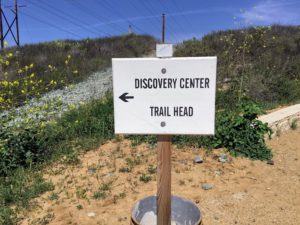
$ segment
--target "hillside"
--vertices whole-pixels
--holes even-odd
[[[218,96],[217,105],[222,108],[227,107],[233,107],[240,97],[246,95],[257,101],[267,108],[272,107],[277,104],[289,103],[300,99],[300,26],[285,26],[276,25],[268,27],[252,27],[243,29],[220,31],[206,35],[201,39],[194,39],[186,41],[178,45],[175,52],[175,56],[205,56],[218,55]]]
[[[51,90],[60,88],[69,84],[78,82],[86,78],[94,72],[101,70],[110,66],[112,57],[139,57],[148,54],[154,50],[156,41],[153,37],[145,35],[141,36],[137,35],[126,35],[107,38],[89,39],[78,41],[67,40],[28,45],[25,45],[19,48],[7,48],[0,52],[0,109],[6,109],[12,106],[21,104],[32,97],[39,96]]]

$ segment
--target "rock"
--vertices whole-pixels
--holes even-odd
[[[218,159],[218,161],[224,163],[228,161],[228,158],[226,154],[221,154]]]
[[[89,175],[94,174],[96,173],[96,168],[88,168],[88,172],[87,170],[88,174],[91,174]]]
[[[274,161],[272,160],[268,160],[267,163],[269,165],[274,165]]]
[[[156,225],[157,223],[157,216],[153,213],[155,212],[149,211],[151,212],[148,212],[144,214],[140,223],[142,225]]]
[[[213,185],[208,183],[203,183],[205,184],[201,184],[203,185],[201,186],[203,190],[209,190],[213,188]]]
[[[96,215],[96,213],[92,212],[90,212],[86,215],[89,217],[95,217]]]
[[[153,213],[155,212],[150,211],[150,212],[145,213],[140,223],[142,225],[157,225],[157,216]],[[177,225],[177,223],[173,221],[171,221],[171,225]]]
[[[196,156],[194,159],[194,163],[200,164],[203,163],[203,160],[201,156]]]

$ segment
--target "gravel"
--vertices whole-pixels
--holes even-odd
[[[213,185],[208,183],[205,183],[201,185],[202,189],[205,190],[209,190],[213,188]]]
[[[196,156],[194,159],[194,163],[200,164],[203,163],[203,160],[201,156]]]
[[[111,68],[106,70],[97,72],[88,77],[87,79],[77,84],[71,85],[63,89],[51,91],[52,92],[47,93],[38,99],[33,99],[27,104],[14,110],[14,120],[10,121],[9,126],[13,126],[27,119],[34,119],[40,121],[43,119],[47,119],[48,115],[55,116],[60,116],[64,112],[70,109],[70,106],[77,107],[81,104],[87,103],[93,99],[97,99],[102,97],[108,90],[112,90],[112,72]],[[12,111],[7,111],[0,114],[0,119],[7,117]],[[31,110],[33,109],[38,109],[38,113],[36,112],[37,110]],[[47,107],[45,108],[45,104]]]

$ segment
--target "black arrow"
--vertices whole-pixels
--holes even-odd
[[[126,99],[134,99],[134,96],[128,96],[127,97],[128,93],[125,93],[120,96],[119,97],[122,101],[127,102],[129,101]]]

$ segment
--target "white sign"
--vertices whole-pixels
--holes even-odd
[[[156,56],[160,58],[163,57],[172,57],[173,55],[173,45],[171,44],[157,44],[156,47]]]
[[[113,74],[115,133],[120,134],[195,134],[207,135],[214,134],[215,120],[216,71],[217,57],[193,57],[189,58],[142,58],[112,59]]]

